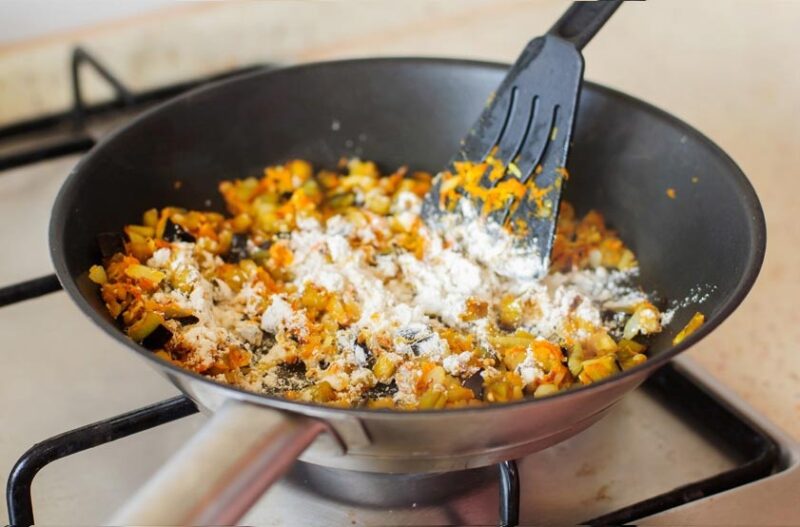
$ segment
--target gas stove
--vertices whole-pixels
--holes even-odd
[[[100,524],[206,420],[191,402],[132,354],[123,351],[87,321],[61,292],[49,263],[46,232],[52,198],[80,155],[112,129],[161,100],[213,79],[208,78],[135,94],[85,50],[76,49],[72,61],[74,106],[70,111],[0,128],[0,237],[5,249],[0,266],[0,338],[4,351],[6,379],[0,392],[0,411],[7,419],[7,432],[0,441],[0,469],[9,475],[6,505],[10,524]],[[438,474],[370,474],[329,469],[300,462],[260,500],[242,522],[260,525],[374,525],[397,524],[454,525],[615,523],[670,524],[800,524],[800,514],[793,502],[800,483],[800,446],[755,412],[687,358],[681,358],[661,370],[642,387],[624,398],[604,420],[572,439],[518,461],[473,470]],[[82,101],[79,71],[83,64],[95,69],[113,88],[117,98],[108,104],[88,106]]]

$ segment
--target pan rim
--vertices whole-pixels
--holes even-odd
[[[105,137],[78,161],[62,185],[53,204],[48,234],[50,254],[60,283],[72,301],[105,333],[148,361],[164,374],[201,382],[207,386],[226,391],[229,397],[253,402],[276,409],[319,417],[335,415],[369,419],[428,419],[438,416],[519,409],[523,406],[552,404],[568,396],[585,396],[638,376],[645,378],[674,357],[705,338],[735,311],[753,287],[762,266],[766,249],[766,223],[763,209],[754,188],[742,170],[728,154],[709,138],[682,120],[655,106],[623,92],[585,80],[582,87],[627,103],[679,129],[714,153],[730,170],[730,175],[751,214],[750,227],[754,241],[739,281],[730,294],[729,300],[695,332],[678,345],[671,347],[640,365],[597,382],[562,391],[543,399],[528,398],[498,405],[428,410],[401,411],[389,409],[341,408],[300,401],[295,401],[249,391],[219,382],[159,359],[151,352],[132,341],[117,328],[102,318],[83,296],[67,267],[62,232],[65,217],[68,213],[63,204],[67,199],[81,172],[107,144],[162,110],[223,86],[261,76],[284,75],[308,69],[356,64],[403,64],[464,66],[502,71],[510,65],[498,62],[454,58],[401,56],[347,59],[305,63],[272,70],[258,70],[196,88],[153,107],[137,116]]]

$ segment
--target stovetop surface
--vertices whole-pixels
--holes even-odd
[[[21,453],[38,441],[64,431],[178,394],[177,390],[134,355],[96,329],[61,292],[2,308],[0,319],[0,344],[3,348],[5,379],[0,385],[0,414],[6,417],[6,431],[0,438],[0,473],[8,474]],[[521,523],[570,524],[591,519],[692,482],[719,474],[741,465],[743,458],[717,437],[705,433],[641,388],[622,400],[603,421],[576,437],[521,461]],[[346,473],[298,463],[290,474],[259,502],[243,522],[262,525],[402,524],[496,524],[498,516],[498,476],[496,467],[440,476],[395,476]],[[197,415],[73,456],[48,466],[36,479],[33,494],[37,522],[45,524],[100,524],[203,424],[205,416]],[[80,155],[70,155],[0,172],[0,242],[5,250],[0,262],[0,287],[52,272],[47,245],[47,226],[53,197]],[[762,485],[777,502],[791,480],[797,485],[797,446],[774,429],[769,431],[781,441],[783,473]],[[723,511],[737,511],[737,506],[721,496],[685,507],[697,523],[716,523],[720,516],[714,504],[723,504]],[[126,117],[98,120],[89,130],[91,136],[101,136]],[[762,516],[739,516],[732,516],[747,524]]]
[[[637,390],[618,404],[608,416],[588,431],[547,450],[532,455],[519,462],[521,497],[520,523],[525,524],[572,524],[581,523],[673,489],[686,483],[713,476],[737,466],[738,460],[698,433],[645,391]],[[494,466],[476,470],[438,475],[413,476],[351,473],[298,464],[293,471],[277,488],[273,488],[242,523],[263,525],[295,525],[303,522],[307,525],[346,524],[354,520],[357,524],[482,525],[496,524],[498,516],[498,469]]]

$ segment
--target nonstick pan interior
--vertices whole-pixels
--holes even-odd
[[[86,273],[99,258],[95,237],[98,232],[120,230],[121,226],[137,220],[144,209],[169,205],[223,210],[216,186],[221,179],[258,175],[264,166],[297,156],[330,167],[343,155],[375,160],[388,169],[404,164],[434,172],[444,166],[505,71],[505,66],[463,61],[429,59],[376,59],[302,66],[272,73],[258,73],[184,96],[137,119],[88,154],[66,182],[55,204],[51,226],[51,248],[58,276],[78,304],[108,332],[148,357],[147,351],[132,344],[113,324]],[[686,301],[668,329],[651,342],[651,359],[641,370],[656,367],[660,355],[671,354],[671,339],[697,309],[705,313],[707,322],[681,349],[705,335],[737,306],[754,280],[762,261],[765,241],[763,216],[754,191],[734,163],[707,139],[678,120],[626,96],[586,82],[583,90],[569,167],[571,175],[566,196],[581,211],[598,208],[640,257],[642,285],[666,301]],[[676,198],[667,197],[667,189],[675,189]],[[693,305],[692,300],[706,299],[701,305]]]

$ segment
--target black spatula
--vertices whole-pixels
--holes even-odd
[[[463,215],[465,210],[484,211],[489,224],[503,226],[514,235],[514,252],[537,258],[540,265],[533,267],[535,276],[546,272],[552,246],[563,183],[567,176],[565,169],[582,80],[584,64],[580,51],[621,4],[622,0],[575,1],[545,36],[533,39],[526,47],[486,106],[476,123],[463,140],[461,148],[450,164],[452,174],[458,161],[485,162],[489,156],[501,163],[506,170],[501,177],[487,169],[472,192],[463,184],[455,188],[460,200],[470,200],[474,207],[447,207],[442,198],[442,177],[438,177],[424,202],[423,217],[435,224],[445,207]],[[485,208],[486,190],[510,188],[497,186],[514,177],[525,186],[525,195],[505,198],[499,206]],[[518,191],[523,192],[522,186],[516,185]],[[494,196],[504,195],[495,191]]]

